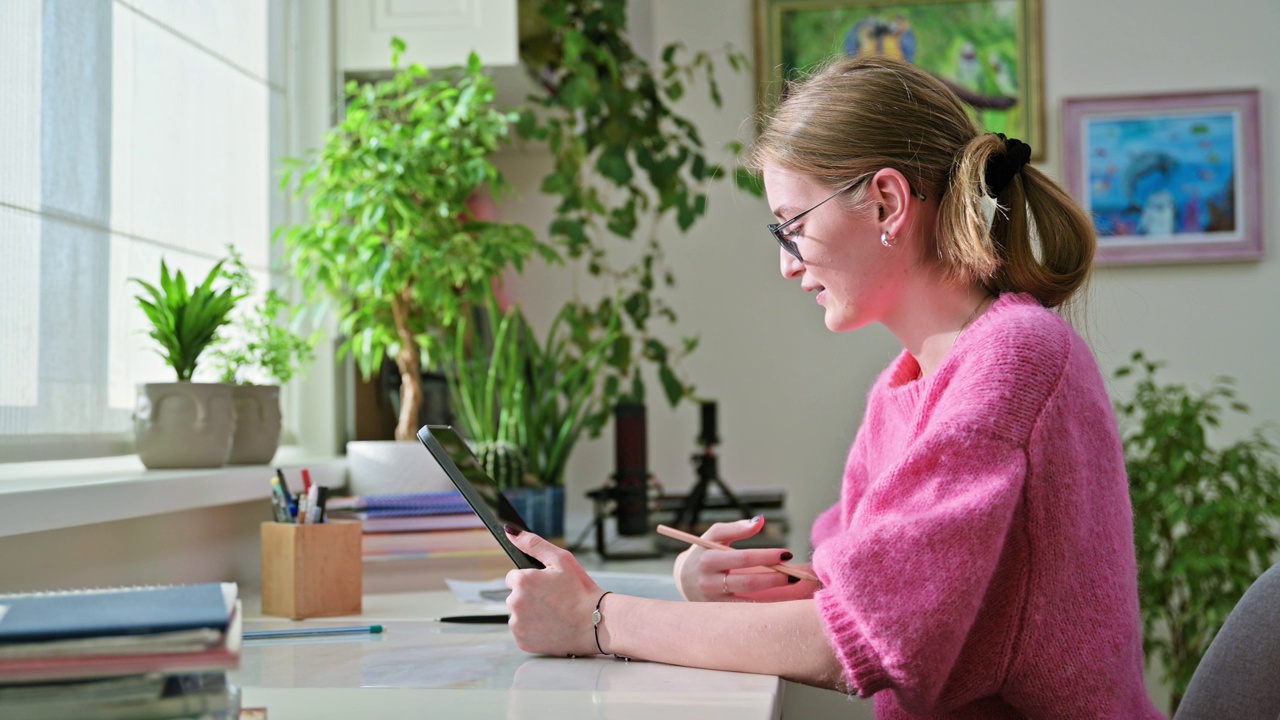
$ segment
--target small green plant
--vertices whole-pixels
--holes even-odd
[[[1129,363],[1116,370],[1116,378],[1135,377],[1133,398],[1115,403],[1122,431],[1134,512],[1145,652],[1163,663],[1165,680],[1171,687],[1171,709],[1175,711],[1202,656],[1233,607],[1257,576],[1271,565],[1280,544],[1276,522],[1280,517],[1280,478],[1276,446],[1263,428],[1257,428],[1246,438],[1222,447],[1212,447],[1208,438],[1227,410],[1247,414],[1248,406],[1237,400],[1232,378],[1218,377],[1207,391],[1195,392],[1180,384],[1160,384],[1154,376],[1163,365],[1135,351]]]
[[[245,311],[234,313],[229,331],[211,350],[214,364],[222,382],[240,384],[263,382],[283,385],[291,380],[299,369],[313,359],[318,332],[305,336],[294,329],[301,320],[302,308],[292,304],[274,288],[270,288],[260,303]],[[229,245],[223,272],[231,286],[246,297],[253,297],[256,284],[237,249]]]
[[[395,439],[413,441],[423,400],[421,370],[430,367],[442,335],[473,303],[482,303],[492,281],[511,265],[520,269],[525,258],[535,252],[552,261],[559,256],[521,224],[480,221],[467,204],[481,190],[501,191],[508,187],[489,158],[508,138],[509,126],[517,116],[494,109],[495,87],[473,52],[465,68],[448,69],[437,75],[418,64],[398,68],[404,43],[396,37],[392,42],[393,78],[368,84],[347,82],[345,118],[326,134],[323,146],[307,164],[290,160],[282,184],[298,179],[297,194],[307,199],[309,216],[304,223],[281,229],[291,264],[309,298],[333,300],[344,342],[341,351],[351,353],[366,379],[379,370],[385,357],[394,358],[401,377],[401,408]]]
[[[136,295],[135,299],[153,325],[149,335],[161,347],[156,351],[176,373],[178,381],[190,381],[196,370],[199,358],[215,339],[219,329],[229,322],[231,312],[243,295],[237,293],[235,288],[228,285],[219,289],[214,288],[215,283],[223,278],[222,261],[216,264],[200,285],[189,289],[185,277],[180,270],[171,276],[165,262],[162,258],[159,287],[137,278],[130,278],[144,289],[146,295]]]
[[[497,484],[500,489],[510,489],[524,486],[530,477],[527,473],[523,450],[513,442],[493,440],[472,443],[472,450],[482,467]]]
[[[595,338],[568,322],[575,307],[567,304],[554,320],[542,345],[518,306],[502,313],[490,302],[490,318],[498,318],[491,342],[486,342],[463,320],[457,325],[453,345],[455,372],[449,377],[450,389],[462,428],[472,442],[485,448],[503,444],[515,445],[522,453],[525,472],[540,486],[562,485],[570,454],[584,431],[592,430],[587,421],[598,413],[603,402],[596,381],[619,334],[619,318],[615,314],[604,327],[603,337]]]

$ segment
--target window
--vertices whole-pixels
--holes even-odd
[[[233,242],[264,288],[269,285],[270,231],[284,221],[285,199],[277,189],[279,158],[285,154],[288,98],[284,64],[287,0],[112,0],[8,0],[0,5],[0,159],[0,339],[0,462],[131,452],[135,383],[173,380],[147,335],[147,321],[132,299],[139,289],[128,278],[158,279],[160,260],[200,280]],[[214,380],[207,367],[197,371],[197,379]]]

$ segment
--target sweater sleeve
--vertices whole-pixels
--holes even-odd
[[[837,535],[840,529],[840,503],[837,502],[816,517],[813,523],[810,535],[811,548],[817,548],[828,539]]]
[[[828,540],[815,552],[813,566],[825,586],[815,596],[823,622],[851,687],[864,697],[886,688],[895,689],[904,707],[919,713],[934,711],[987,593],[1023,490],[1027,463],[1024,447],[978,422],[939,422],[907,446],[904,456],[869,483],[844,531]],[[993,658],[989,671],[993,678],[1004,670],[1000,658]]]

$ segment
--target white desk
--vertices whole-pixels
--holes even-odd
[[[367,563],[363,614],[358,616],[306,620],[306,626],[383,624],[385,634],[247,641],[239,668],[231,678],[243,691],[242,707],[267,707],[269,720],[348,718],[395,720],[402,718],[501,718],[544,719],[609,718],[635,720],[696,717],[700,720],[777,720],[781,714],[783,681],[776,677],[686,668],[610,658],[562,659],[531,655],[518,649],[506,625],[456,625],[427,622],[426,618],[491,611],[476,605],[459,603],[449,591],[440,589],[439,568],[428,570],[429,560],[392,567],[392,563]],[[296,626],[288,620],[261,617],[255,596],[246,596],[246,631]],[[507,566],[503,557],[496,565],[444,572],[447,577],[500,578]]]

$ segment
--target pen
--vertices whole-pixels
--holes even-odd
[[[244,640],[316,636],[344,634],[379,634],[383,632],[383,625],[369,625],[365,626],[310,628],[302,628],[279,630],[255,631],[244,631],[242,635]]]
[[[481,615],[472,615],[450,616],[429,619],[428,621],[446,623],[485,624],[506,624],[509,620],[509,615],[505,614],[483,614]]]
[[[287,506],[290,510],[291,517],[297,514],[297,501],[291,493],[289,489],[285,476],[282,469],[276,467],[276,475],[279,481]]]
[[[328,487],[315,485],[317,489],[316,518],[316,522],[323,523],[327,521],[326,511],[325,510],[330,491]]]
[[[726,550],[734,550],[730,546],[715,542],[706,540],[700,537],[661,524],[656,527],[657,533],[685,542],[709,549]],[[799,568],[795,568],[782,564],[764,566],[774,571],[804,580],[815,582],[820,582],[816,576],[809,572]]]

